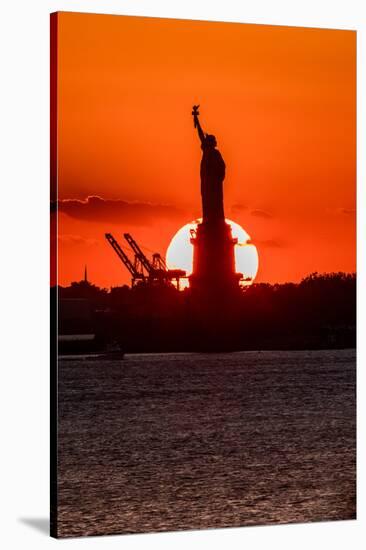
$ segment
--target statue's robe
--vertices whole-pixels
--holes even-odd
[[[204,222],[211,222],[225,219],[223,201],[223,181],[225,177],[225,163],[219,151],[215,148],[204,143],[202,146],[203,152],[200,169],[203,219]]]

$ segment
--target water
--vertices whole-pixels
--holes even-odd
[[[105,361],[59,360],[59,505],[58,528],[59,536],[74,536],[220,527],[346,519],[355,519],[355,350],[335,350],[331,351],[276,351],[215,354],[129,355],[122,361]]]

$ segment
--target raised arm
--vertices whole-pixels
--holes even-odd
[[[205,139],[204,133],[201,127],[198,117],[199,113],[198,111],[199,105],[194,105],[193,108],[192,113],[194,120],[194,127],[197,128],[198,133],[201,143],[203,143]]]

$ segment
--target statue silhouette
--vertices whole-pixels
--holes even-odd
[[[194,105],[192,112],[194,120],[194,126],[197,130],[201,142],[201,146],[203,153],[200,168],[203,223],[225,220],[223,201],[223,181],[225,177],[225,163],[220,153],[216,148],[217,143],[215,136],[203,133],[198,117],[199,113],[198,111],[199,105]]]

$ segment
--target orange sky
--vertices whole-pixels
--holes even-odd
[[[59,283],[65,285],[82,277],[85,263],[92,282],[105,287],[129,282],[129,275],[105,240],[104,233],[109,231],[118,238],[127,230],[145,247],[164,254],[172,236],[183,225],[200,215],[199,168],[201,150],[192,123],[191,106],[199,102],[203,130],[215,134],[227,168],[224,186],[226,215],[244,227],[258,248],[260,265],[257,281],[279,282],[297,281],[312,271],[355,271],[356,125],[356,33],[352,31],[327,30],[85,14],[58,13],[58,182],[59,214]]]

